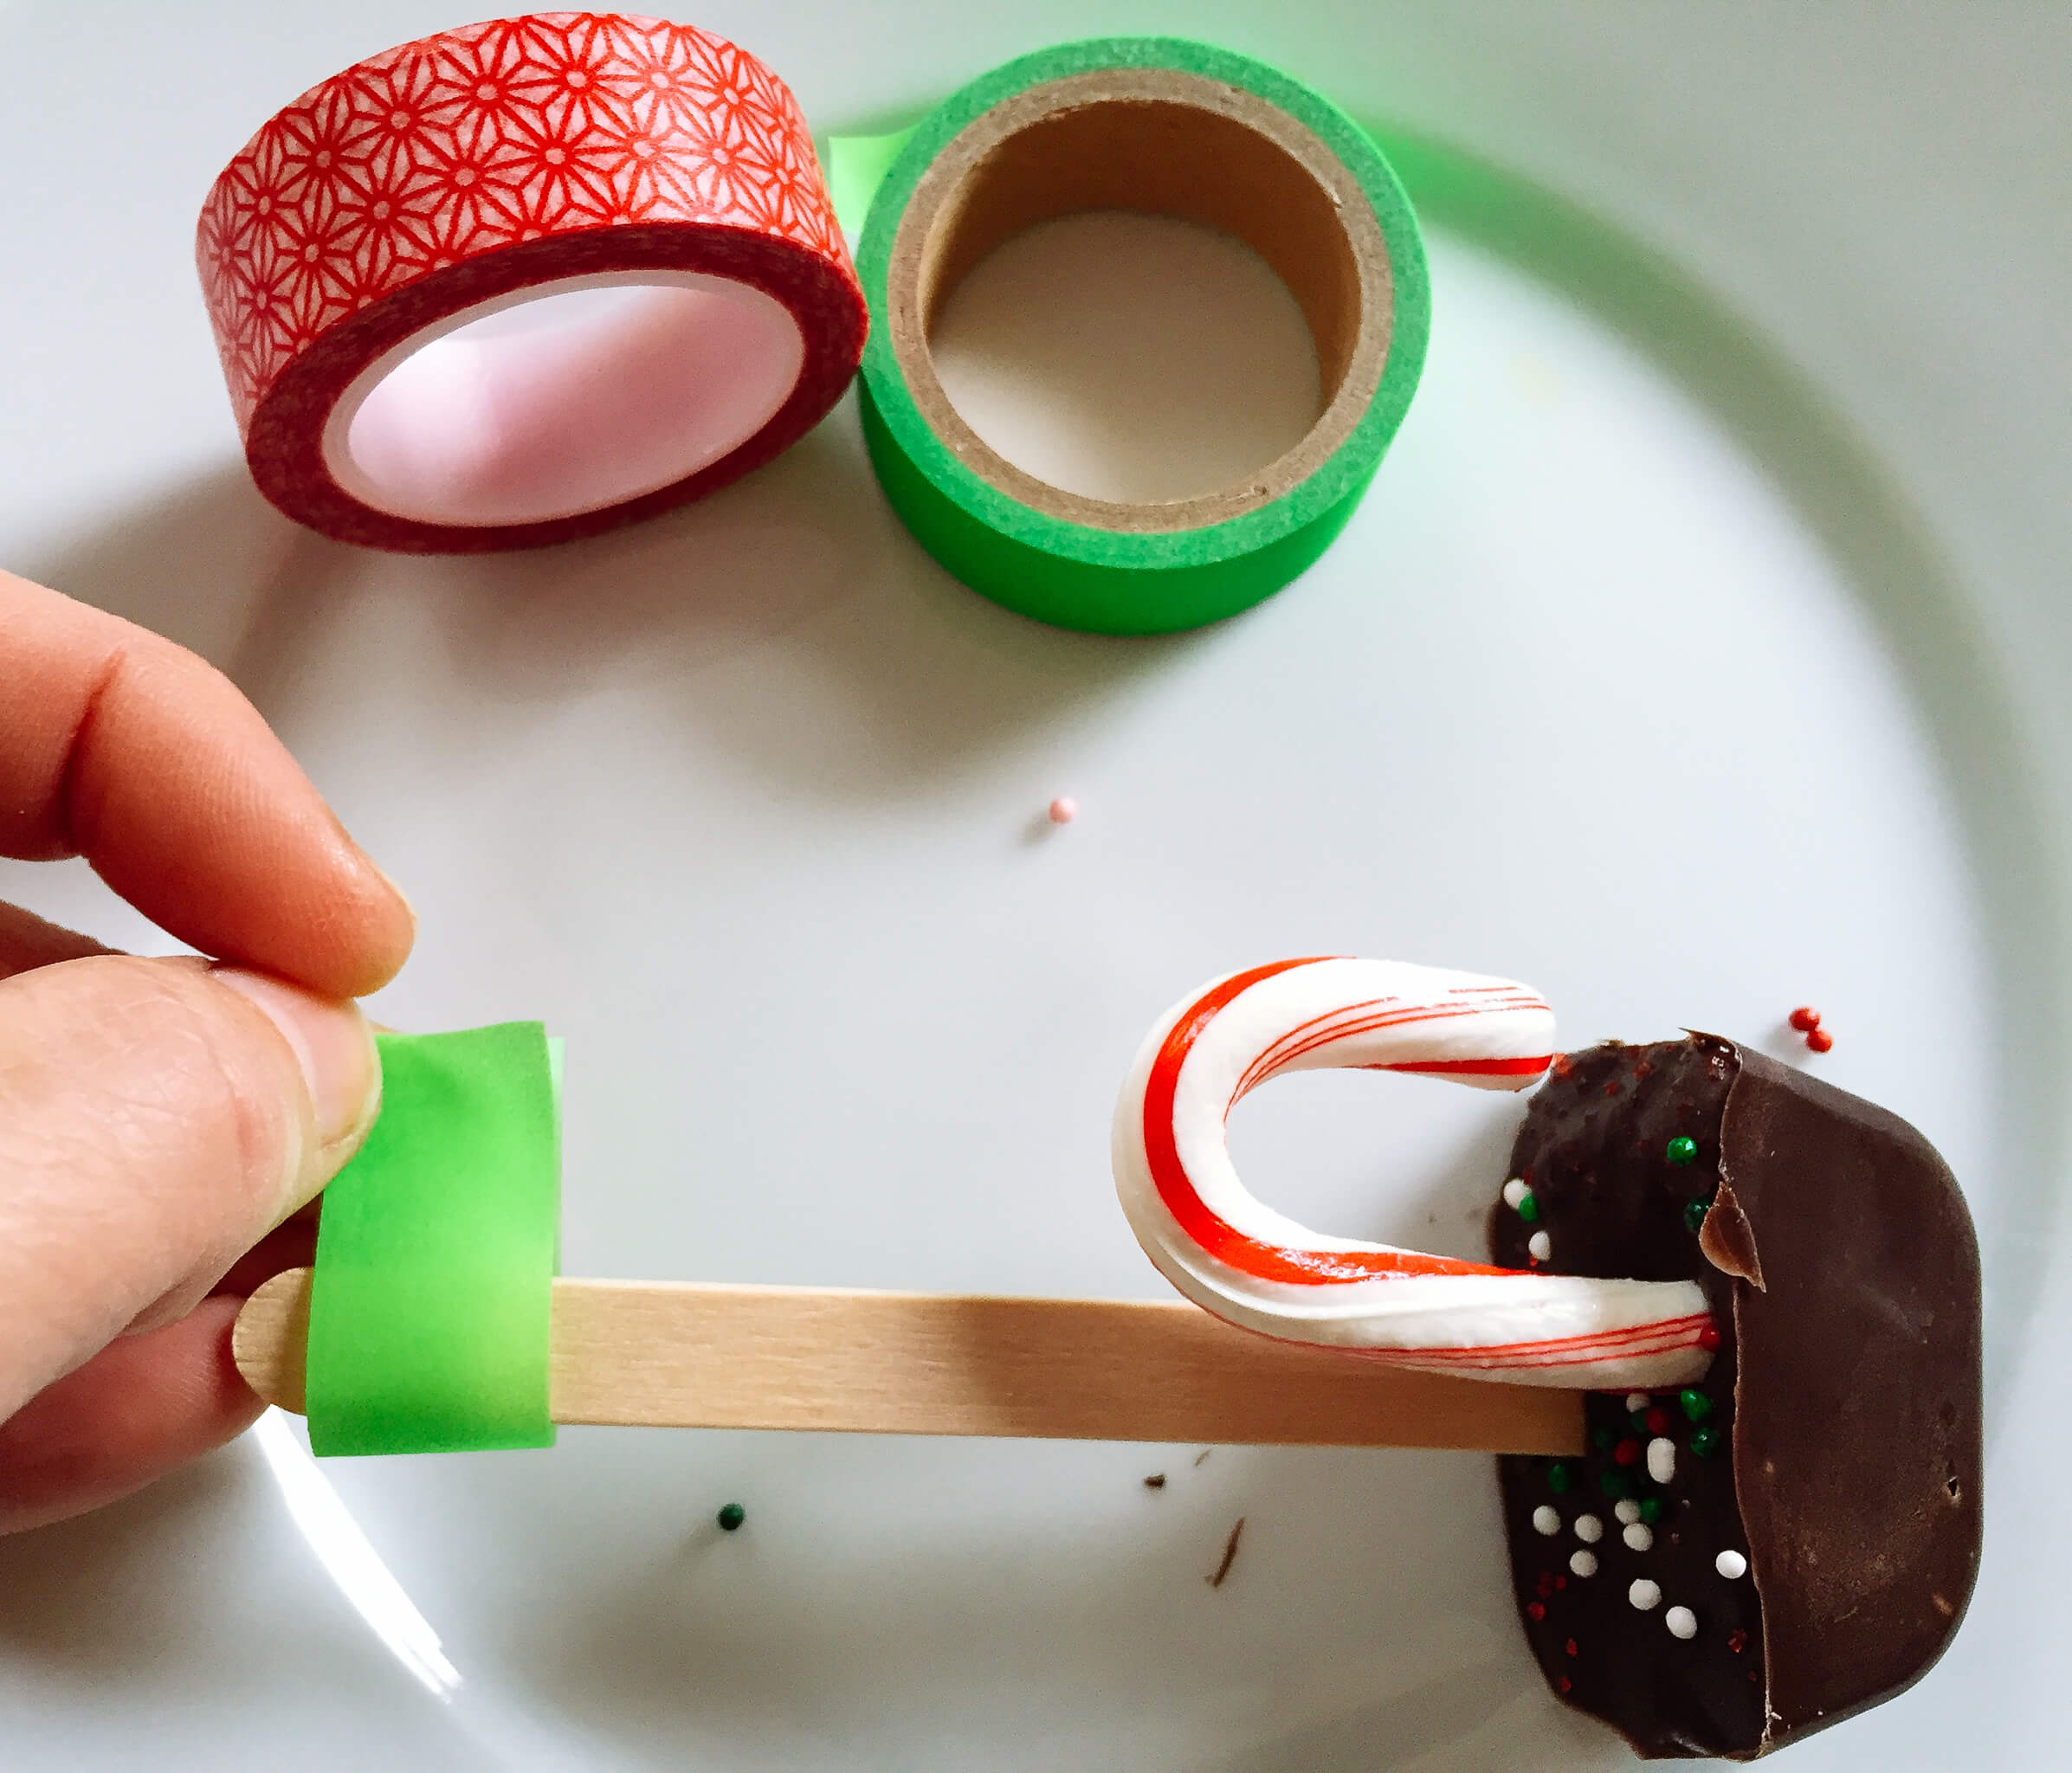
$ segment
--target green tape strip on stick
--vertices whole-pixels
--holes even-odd
[[[523,1448],[552,1444],[548,1387],[552,1280],[558,1267],[560,1162],[558,1046],[537,1022],[516,1022],[444,1035],[378,1036],[383,1069],[383,1110],[361,1151],[326,1190],[320,1225],[307,1341],[307,1406],[312,1449],[322,1455]]]
[[[1116,635],[1190,629],[1236,613],[1279,590],[1314,560],[1350,518],[1405,413],[1423,367],[1430,317],[1423,245],[1409,201],[1378,147],[1348,116],[1306,86],[1251,58],[1181,39],[1124,37],[1062,45],[1009,63],[952,95],[911,131],[874,184],[892,137],[832,141],[836,187],[868,203],[857,261],[873,322],[862,363],[861,403],[866,440],[887,499],[921,544],[959,579],[1010,609],[1060,626]],[[1049,486],[1002,458],[956,414],[935,375],[927,336],[939,306],[965,273],[1003,241],[1050,216],[1102,208],[1179,216],[1236,236],[1262,254],[1301,306],[1318,350],[1324,409],[1302,443],[1236,487],[1167,504],[1095,500]]]

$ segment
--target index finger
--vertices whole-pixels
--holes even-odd
[[[82,854],[115,891],[173,936],[207,954],[275,973],[329,996],[355,996],[378,988],[398,970],[414,939],[413,915],[400,894],[346,834],[293,758],[236,687],[203,660],[146,630],[2,571],[0,577],[0,854],[36,861]]]

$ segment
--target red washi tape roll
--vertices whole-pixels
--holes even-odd
[[[477,23],[390,49],[319,85],[271,119],[215,181],[197,229],[201,279],[251,471],[265,496],[294,519],[346,541],[410,552],[480,552],[558,542],[651,515],[717,488],[780,453],[820,419],[848,386],[862,351],[868,314],[799,106],[782,81],[748,53],[695,28],[642,17],[558,12]]]

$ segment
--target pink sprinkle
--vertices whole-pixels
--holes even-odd
[[[1075,801],[1068,796],[1058,796],[1050,803],[1048,809],[1048,816],[1052,823],[1062,826],[1071,822],[1077,816],[1078,809]]]

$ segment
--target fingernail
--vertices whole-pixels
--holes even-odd
[[[294,1052],[315,1112],[320,1144],[326,1149],[362,1132],[371,1122],[379,1099],[380,1070],[370,1030],[356,1003],[321,997],[273,977],[230,966],[210,968],[211,977],[253,1003],[274,1024]]]

